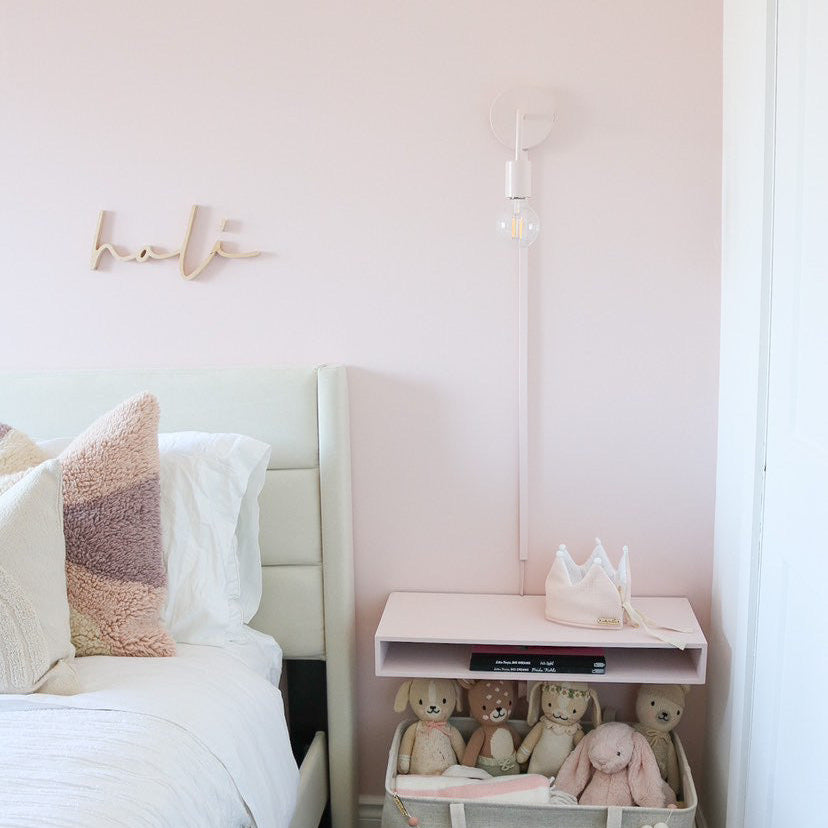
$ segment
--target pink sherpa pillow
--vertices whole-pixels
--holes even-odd
[[[175,644],[160,621],[166,595],[166,576],[163,559],[160,514],[160,467],[157,437],[159,414],[158,402],[151,394],[143,393],[131,398],[98,419],[59,455],[63,473],[66,564],[72,639],[77,655],[166,656],[175,654]],[[41,450],[20,432],[0,424],[0,476],[0,492],[21,477],[22,469],[47,459]]]

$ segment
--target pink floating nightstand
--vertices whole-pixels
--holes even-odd
[[[596,630],[556,624],[544,618],[544,596],[486,595],[446,593],[395,592],[390,594],[375,635],[375,671],[378,676],[396,677],[503,678],[505,674],[469,671],[470,648],[476,644],[599,647],[606,652],[606,674],[599,675],[554,674],[556,678],[594,683],[705,683],[707,643],[688,600],[684,597],[634,598],[633,603],[638,610],[660,623],[690,629],[691,633],[678,636],[685,642],[685,650],[679,650],[654,638],[642,629],[626,626],[621,630]],[[543,678],[543,673],[508,673],[510,680],[537,680]]]

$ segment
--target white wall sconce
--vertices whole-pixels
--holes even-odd
[[[501,93],[491,105],[490,119],[493,132],[500,142],[516,151],[514,159],[506,162],[505,193],[509,203],[505,212],[498,220],[498,231],[503,237],[516,241],[520,247],[529,247],[537,238],[540,231],[540,219],[527,200],[533,196],[531,162],[528,157],[528,150],[542,142],[551,132],[554,116],[554,101],[551,91],[528,87],[520,87]]]
[[[540,231],[540,218],[527,201],[533,195],[531,163],[528,157],[528,150],[544,141],[551,131],[554,117],[554,96],[549,90],[530,87],[519,87],[501,93],[492,104],[490,111],[491,127],[498,140],[515,151],[514,159],[506,162],[505,191],[508,207],[497,221],[498,234],[517,245],[518,259],[518,522],[519,589],[522,596],[525,588],[525,567],[528,556],[528,340],[529,276],[528,249],[538,238]]]

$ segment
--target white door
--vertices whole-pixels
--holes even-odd
[[[758,578],[758,613],[744,826],[759,828],[826,824],[823,795],[826,788],[825,747],[828,742],[828,705],[824,691],[828,684],[828,618],[828,3],[823,0],[778,0],[776,152],[774,186],[771,316],[769,350],[768,416],[764,516]]]

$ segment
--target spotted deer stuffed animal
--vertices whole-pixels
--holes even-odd
[[[517,759],[521,764],[529,760],[528,772],[541,774],[550,777],[555,776],[566,759],[584,735],[580,722],[592,700],[594,707],[594,721],[597,728],[601,723],[601,710],[596,693],[584,683],[574,682],[540,682],[532,686],[529,695],[529,708],[526,721],[533,727],[523,741],[517,753]]]
[[[519,736],[507,722],[510,716],[517,696],[515,683],[511,681],[495,680],[461,680],[460,685],[467,689],[470,714],[480,725],[470,738],[463,755],[461,764],[486,770],[491,776],[518,774],[520,770],[516,758],[516,750],[520,742]]]
[[[456,708],[460,709],[459,687],[454,680],[418,678],[404,682],[397,692],[394,707],[395,712],[403,712],[409,704],[419,721],[408,727],[403,735],[399,751],[398,773],[434,775],[440,774],[452,765],[458,764],[465,750],[465,742],[459,731],[447,721]]]

